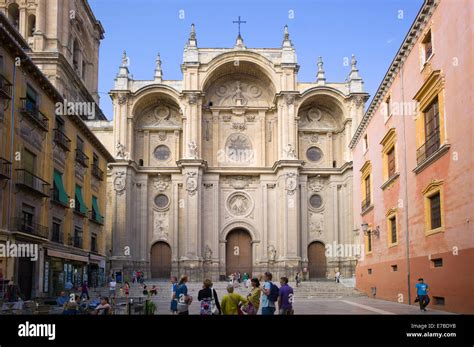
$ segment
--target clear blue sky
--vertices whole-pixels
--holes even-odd
[[[284,25],[288,24],[291,38],[296,49],[300,69],[297,81],[315,81],[317,56],[323,56],[327,82],[343,82],[349,73],[349,67],[343,64],[345,58],[354,53],[357,57],[360,73],[364,80],[366,91],[373,96],[422,4],[422,0],[194,0],[88,0],[96,16],[102,23],[106,32],[100,51],[99,91],[101,98],[101,107],[108,118],[112,119],[112,108],[108,91],[112,89],[124,48],[130,58],[130,70],[135,79],[153,79],[156,54],[160,51],[165,79],[182,79],[180,68],[184,46],[188,36],[191,23],[195,23],[199,47],[233,47],[237,34],[237,26],[231,22],[240,15],[248,24],[242,24],[242,36],[247,47],[281,47]]]

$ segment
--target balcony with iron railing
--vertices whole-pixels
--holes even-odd
[[[11,162],[1,157],[0,158],[0,179],[10,179],[11,177]]]
[[[33,102],[26,98],[21,98],[21,103],[20,112],[28,119],[44,131],[48,131],[48,126],[49,122],[48,118],[41,113],[38,106]]]
[[[416,152],[417,158],[417,164],[419,165],[425,161],[440,148],[440,133],[439,128],[437,128],[429,135],[424,144],[419,147]]]
[[[103,181],[104,172],[102,171],[96,163],[93,163],[92,166],[92,175],[96,178],[101,181]]]
[[[25,169],[16,169],[16,184],[20,187],[25,188],[31,192],[35,194],[40,195],[47,198],[50,194],[50,184],[46,181]]]
[[[75,160],[81,165],[86,168],[89,167],[89,157],[80,149],[76,149],[76,155]]]
[[[369,195],[367,198],[362,201],[361,206],[361,211],[364,212],[371,206],[371,199]]]
[[[71,140],[60,130],[58,129],[54,129],[54,141],[55,143],[66,151],[70,151],[71,144]]]
[[[83,238],[75,235],[76,236],[70,236],[68,241],[68,245],[77,248],[83,248]]]
[[[12,219],[11,227],[12,231],[20,232],[48,239],[49,234],[48,227],[33,222],[29,222],[23,218],[19,217]]]
[[[6,99],[10,100],[12,96],[12,86],[11,82],[7,80],[5,76],[1,73],[0,74],[0,98]]]
[[[60,231],[53,231],[51,237],[51,241],[56,243],[63,244],[63,233]]]

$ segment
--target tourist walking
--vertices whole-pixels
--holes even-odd
[[[265,282],[262,287],[262,300],[261,304],[262,308],[262,315],[274,315],[276,308],[275,303],[278,299],[279,294],[279,290],[277,286],[272,283],[272,274],[269,272],[265,272],[263,278]]]
[[[126,280],[123,287],[124,293],[126,298],[128,299],[129,295],[130,287],[130,285]]]
[[[279,315],[294,315],[293,304],[293,295],[294,297],[293,289],[288,284],[288,277],[280,277],[280,284],[278,302],[279,311]]]
[[[248,303],[246,313],[249,315],[256,315],[259,309],[260,305],[260,298],[261,294],[260,283],[258,279],[254,278],[250,280],[251,286],[251,290],[247,297]]]
[[[428,284],[424,283],[424,279],[419,277],[417,285],[416,283],[417,296],[415,302],[418,302],[420,307],[420,311],[425,312],[426,312],[426,306],[429,304],[430,300],[428,294],[429,288]]]
[[[213,283],[210,279],[206,279],[203,283],[203,288],[198,293],[198,299],[201,303],[200,308],[200,315],[221,315],[221,307],[218,298],[217,293],[213,287]]]
[[[109,297],[114,298],[115,298],[116,294],[116,282],[114,277],[111,277],[109,283]]]
[[[240,308],[242,305],[247,303],[247,299],[237,293],[234,293],[234,285],[228,285],[227,290],[228,294],[224,295],[222,299],[221,305],[222,315],[239,315],[243,314]]]
[[[335,273],[335,281],[336,283],[340,283],[340,280],[341,274],[339,270]]]
[[[88,301],[90,299],[88,291],[88,285],[87,281],[84,281],[81,288],[81,294],[80,298],[86,297]]]
[[[186,285],[188,278],[187,276],[183,275],[180,280],[176,288],[176,290],[174,296],[177,300],[177,309],[178,315],[189,315],[189,306],[190,306],[192,302],[192,298],[188,293],[188,289]]]
[[[301,272],[297,272],[295,276],[296,286],[296,287],[300,287],[299,286],[301,282],[301,278],[302,278]]]
[[[171,285],[171,297],[170,310],[172,314],[177,314],[177,300],[175,296],[175,293],[178,281],[176,276],[172,276],[170,279]]]

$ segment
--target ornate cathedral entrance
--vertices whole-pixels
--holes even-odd
[[[229,233],[227,237],[226,250],[226,274],[229,275],[236,272],[245,273],[251,274],[252,270],[252,252],[251,237],[249,233],[244,229],[235,229]]]
[[[309,245],[308,250],[308,257],[309,263],[308,267],[309,273],[309,278],[311,279],[326,278],[326,262],[325,247],[323,243],[319,242],[314,242]]]
[[[151,277],[158,279],[169,279],[171,274],[171,248],[167,243],[163,242],[157,242],[152,246],[151,253],[150,261],[151,271]]]

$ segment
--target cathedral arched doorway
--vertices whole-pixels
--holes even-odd
[[[309,245],[308,250],[308,262],[309,279],[317,279],[326,278],[327,261],[325,253],[325,247],[323,243],[319,242],[314,242]]]
[[[171,275],[171,248],[167,243],[163,242],[157,242],[152,246],[151,250],[150,263],[151,277],[157,279],[169,279]]]
[[[233,273],[240,272],[241,274],[245,273],[252,274],[252,251],[251,236],[247,230],[240,228],[232,230],[227,236],[226,241],[226,274],[229,275]]]

